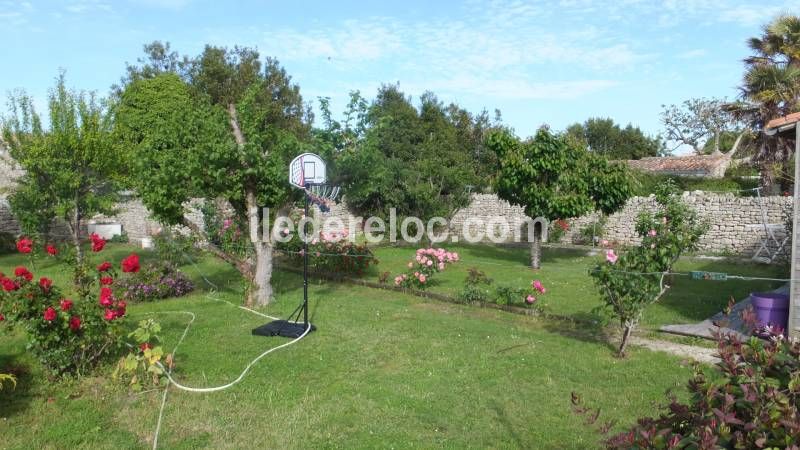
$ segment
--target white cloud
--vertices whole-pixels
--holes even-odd
[[[192,0],[132,0],[133,3],[143,5],[149,7],[168,9],[175,10],[180,10],[184,8],[190,4]]]

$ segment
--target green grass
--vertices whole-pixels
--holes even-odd
[[[170,390],[159,442],[163,448],[465,448],[594,448],[598,439],[570,409],[570,391],[580,392],[591,405],[602,407],[604,419],[617,419],[621,425],[631,425],[637,416],[655,411],[652,404],[664,401],[665,390],[683,387],[691,372],[671,356],[634,348],[627,360],[616,359],[609,345],[566,324],[478,308],[427,301],[408,295],[331,283],[310,286],[312,319],[320,329],[292,347],[273,353],[256,365],[243,382],[220,393],[198,394]],[[24,336],[11,332],[0,340],[0,368],[12,369],[21,375],[18,388],[0,393],[0,432],[3,448],[141,448],[151,446],[161,397],[158,391],[134,395],[108,381],[107,368],[95,378],[49,383],[24,349]],[[286,340],[251,336],[250,329],[265,322],[262,318],[209,298],[203,290],[186,297],[129,307],[132,318],[159,311],[166,349],[171,349],[183,331],[188,318],[174,311],[193,311],[198,317],[176,356],[176,377],[187,386],[213,386],[233,380],[254,356]],[[553,303],[575,302],[564,311],[578,313],[591,305],[589,284],[569,285],[580,276],[562,274],[557,270],[587,262],[579,256],[548,252],[541,278],[549,282]],[[524,252],[488,252],[475,248],[462,250],[464,261],[442,276],[441,290],[452,289],[476,256],[492,258],[503,264],[524,264]],[[295,307],[303,294],[299,276],[278,271],[274,278],[277,300],[264,311],[283,316]],[[219,297],[237,303],[241,301],[241,283],[232,269],[211,259],[202,259],[200,266],[220,288]],[[37,275],[48,275],[64,285],[69,276],[63,266],[41,262]],[[532,273],[520,268],[491,272],[498,280],[527,282]],[[408,249],[381,251],[383,271],[406,256]],[[5,271],[24,260],[17,255],[0,257],[0,270]],[[106,258],[116,261],[129,249],[112,245]],[[184,269],[199,282],[192,267]]]
[[[496,284],[525,287],[534,279],[542,280],[549,292],[541,298],[547,302],[550,313],[595,321],[592,311],[601,302],[597,289],[587,272],[603,259],[602,253],[588,257],[586,250],[545,248],[540,271],[528,268],[529,258],[527,248],[506,248],[483,245],[446,246],[448,250],[460,252],[461,261],[434,276],[429,291],[455,296],[463,287],[468,268],[475,267],[485,272]],[[732,296],[737,301],[746,297],[750,292],[773,289],[780,286],[782,282],[733,280],[721,282],[693,280],[684,276],[675,276],[672,280],[672,288],[660,301],[646,310],[641,325],[646,328],[657,328],[662,325],[699,322],[722,310]],[[771,266],[693,258],[682,258],[673,270],[680,272],[695,270],[712,271],[767,278],[788,278],[788,267]],[[377,272],[391,272],[390,283],[395,274],[406,270],[406,264],[412,259],[415,249],[411,247],[393,247],[384,246],[373,249],[380,263],[368,276],[377,277]]]

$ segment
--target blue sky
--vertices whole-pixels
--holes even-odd
[[[0,0],[0,93],[23,87],[42,105],[60,67],[66,69],[69,85],[103,94],[122,75],[125,63],[140,57],[142,44],[158,39],[170,42],[180,52],[195,56],[205,44],[254,46],[265,56],[276,56],[299,84],[307,102],[319,96],[331,97],[334,112],[344,109],[348,91],[357,89],[370,99],[381,84],[399,82],[402,90],[415,97],[429,89],[446,102],[454,101],[472,111],[501,109],[505,121],[524,137],[546,122],[556,130],[593,116],[611,117],[624,124],[630,122],[653,134],[661,132],[659,114],[662,104],[678,103],[690,97],[735,97],[742,72],[741,59],[747,55],[746,39],[759,33],[760,26],[780,12],[800,13],[800,7],[790,8],[791,1],[699,0],[653,0],[469,1],[465,2],[407,1],[393,5],[376,2],[238,2],[186,0],[111,0],[17,1]]]

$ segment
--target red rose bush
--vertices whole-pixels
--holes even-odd
[[[116,275],[115,269],[108,261],[97,266],[97,271],[89,277],[88,295],[81,298],[67,298],[50,278],[42,277],[36,278],[31,270],[24,266],[16,267],[11,275],[0,274],[0,315],[3,319],[2,324],[20,326],[26,331],[29,339],[28,348],[52,374],[58,376],[70,373],[83,374],[95,367],[103,358],[122,347],[124,332],[121,322],[125,319],[127,306],[124,300],[116,298],[109,286]],[[123,272],[138,272],[138,256],[130,255],[121,265]],[[30,254],[34,247],[31,238],[21,238],[16,245],[22,254]],[[90,237],[92,248],[95,252],[101,252],[106,242],[94,234]],[[51,256],[58,255],[58,250],[52,246],[45,246],[44,250]]]

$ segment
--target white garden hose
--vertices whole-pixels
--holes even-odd
[[[309,322],[306,328],[300,336],[290,341],[264,351],[250,362],[236,379],[224,385],[209,387],[191,387],[180,384],[171,375],[172,369],[164,367],[160,362],[155,362],[163,371],[170,383],[164,389],[159,413],[153,439],[153,450],[157,449],[159,436],[169,388],[170,384],[183,391],[201,393],[218,392],[229,388],[242,381],[251,368],[260,360],[272,352],[289,346],[301,340],[311,331],[312,326]],[[218,287],[203,274],[189,255],[183,254],[183,256],[188,259],[202,279],[212,288],[212,292],[205,298],[215,301],[223,302],[262,317],[274,320],[280,319],[240,305],[236,305],[228,301],[215,296]],[[187,334],[196,317],[193,312],[185,311],[163,311],[161,312],[153,312],[144,314],[185,314],[192,317],[172,351],[173,357]]]

